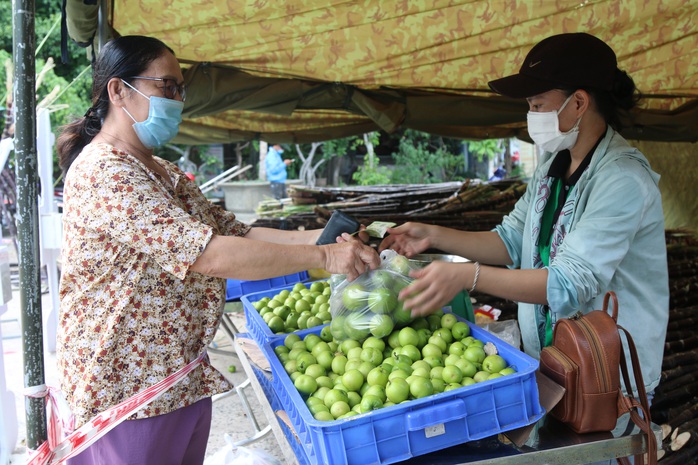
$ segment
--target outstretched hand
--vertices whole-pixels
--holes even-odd
[[[407,310],[411,310],[412,317],[425,316],[435,312],[447,305],[464,287],[467,272],[464,264],[436,261],[422,269],[413,271],[409,275],[416,279],[401,291],[398,298],[403,301],[403,307]]]
[[[384,238],[379,247],[379,252],[387,249],[391,249],[404,256],[411,257],[422,252],[430,247],[430,226],[422,223],[408,222],[397,227],[387,229],[388,235]]]

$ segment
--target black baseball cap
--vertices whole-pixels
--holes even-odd
[[[487,84],[493,91],[509,97],[520,98],[531,97],[558,88],[577,87],[612,90],[617,69],[617,61],[615,53],[606,43],[594,36],[586,33],[565,33],[548,37],[537,44],[530,50],[517,74],[491,81]]]

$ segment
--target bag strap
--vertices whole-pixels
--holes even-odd
[[[621,344],[620,364],[622,376],[626,389],[627,395],[623,395],[619,390],[619,415],[628,411],[632,420],[643,432],[646,436],[647,448],[648,465],[657,465],[657,441],[651,427],[651,420],[649,404],[635,345],[630,333],[623,326],[618,325],[619,330],[625,333],[630,354],[633,372],[637,389],[637,399],[634,394],[630,380],[623,345]],[[644,456],[641,454],[635,457],[635,465],[644,465]],[[618,459],[619,463],[627,463],[627,460]]]
[[[612,319],[617,323],[618,311],[619,306],[617,297],[614,291],[608,291],[605,295],[603,305],[603,312],[608,314],[608,306],[609,300],[613,300],[613,307],[611,315]]]

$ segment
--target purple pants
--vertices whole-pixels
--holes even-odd
[[[202,465],[203,463],[211,425],[212,405],[211,399],[207,398],[187,407],[162,415],[149,418],[124,421],[78,455],[67,461],[68,465]]]

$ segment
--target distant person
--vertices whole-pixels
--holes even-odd
[[[265,160],[265,163],[267,178],[270,182],[272,195],[275,199],[279,200],[287,197],[286,189],[287,167],[294,161],[291,159],[282,159],[281,155],[283,154],[284,150],[280,144],[275,144],[269,147]]]
[[[495,170],[493,174],[489,179],[489,181],[496,181],[503,180],[506,176],[506,171],[504,167],[500,166]]]
[[[63,129],[56,145],[65,179],[63,221],[64,234],[57,355],[58,377],[79,428],[97,414],[128,399],[203,356],[203,360],[187,376],[159,398],[124,421],[69,461],[69,465],[109,465],[202,464],[210,431],[213,395],[230,390],[232,385],[210,363],[204,353],[216,334],[225,302],[226,278],[257,280],[319,267],[335,274],[347,273],[351,279],[381,263],[376,251],[345,234],[341,243],[315,246],[322,230],[288,231],[249,226],[237,220],[235,214],[212,204],[178,166],[154,155],[153,149],[169,142],[178,132],[186,91],[180,65],[172,50],[158,39],[140,36],[123,36],[106,43],[93,67],[92,105],[85,115]]]

